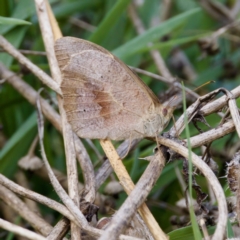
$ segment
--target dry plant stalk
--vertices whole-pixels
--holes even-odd
[[[14,233],[18,235],[22,236],[28,239],[37,240],[46,240],[46,238],[38,234],[21,227],[20,227],[16,225],[6,221],[2,219],[0,219],[0,227],[4,229]]]
[[[107,140],[100,140],[101,145],[105,152],[114,170],[118,177],[120,182],[124,189],[129,196],[135,188],[134,184],[131,179],[127,171],[115,149],[111,142]],[[168,239],[168,238],[161,229],[149,210],[146,204],[143,203],[141,207],[139,208],[139,212],[149,229],[155,239]],[[121,233],[120,229],[127,226],[116,224],[111,223],[111,227],[106,229],[106,234],[102,236],[101,240],[106,239],[112,236],[117,237]],[[145,197],[142,197],[142,195],[146,189],[147,185],[143,185],[143,187],[140,192],[141,193],[135,194],[133,192],[133,196],[135,199],[138,195],[138,201],[137,199],[138,204],[128,204],[126,203],[130,197],[125,201],[125,205],[132,209],[133,213],[135,212],[137,205],[139,206],[140,201],[144,201],[147,196],[149,192],[145,193]],[[112,223],[115,219],[119,220],[124,218],[124,222],[128,220],[126,214],[118,216],[121,210],[126,213],[131,211],[123,211],[123,205],[118,212],[113,218]],[[152,171],[152,176],[154,176],[156,181],[160,174],[155,168],[156,171]],[[152,186],[149,175],[147,176],[148,186]],[[163,157],[163,166],[165,160]],[[142,183],[140,178],[139,183],[140,184]],[[150,187],[149,191],[152,189]],[[154,163],[154,161],[151,162]],[[115,231],[118,230],[118,234],[117,231]]]
[[[5,187],[4,186],[0,186],[0,191],[1,199],[7,204],[11,207],[17,212],[18,212],[20,216],[21,216],[29,222],[37,232],[41,233],[43,236],[47,236],[51,231],[52,230],[52,226],[49,224],[43,219],[35,213],[29,209],[27,205],[19,198],[12,192]]]
[[[58,96],[58,104],[62,122],[63,135],[64,143],[66,157],[68,180],[68,187],[69,195],[73,200],[77,207],[79,204],[78,179],[76,161],[76,156],[74,143],[73,134],[71,127],[67,121],[65,112],[62,105],[62,100],[61,96]],[[41,30],[44,43],[49,63],[52,76],[55,81],[59,85],[61,82],[61,74],[57,65],[55,55],[53,49],[54,41],[62,36],[61,31],[53,30],[58,28],[51,28],[50,21],[52,20],[51,15],[47,13],[47,8],[48,4],[47,1],[37,0],[35,1]],[[80,239],[79,229],[78,226],[71,222],[71,231],[73,238],[77,240]]]

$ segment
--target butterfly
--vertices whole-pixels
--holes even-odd
[[[80,137],[92,139],[107,139],[116,140],[133,139],[147,137],[155,137],[165,128],[171,117],[174,107],[162,105],[156,96],[143,81],[120,60],[104,48],[88,41],[72,37],[64,37],[57,40],[55,44],[55,53],[62,76],[61,88],[63,95],[63,103],[67,118],[73,129]]]

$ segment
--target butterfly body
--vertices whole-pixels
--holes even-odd
[[[62,80],[61,87],[63,95],[64,106],[68,119],[74,130],[81,138],[121,140],[131,138],[154,137],[161,132],[168,121],[173,109],[166,109],[159,101],[152,91],[122,62],[105,49],[93,43],[80,39],[69,37],[64,37],[56,41],[55,48],[55,52],[62,75]]]

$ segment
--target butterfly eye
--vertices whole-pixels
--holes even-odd
[[[168,112],[168,111],[165,107],[162,111],[163,115],[166,116]]]

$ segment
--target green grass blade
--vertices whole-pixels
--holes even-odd
[[[175,39],[165,42],[158,43],[151,45],[153,46],[146,47],[141,49],[141,52],[146,52],[146,51],[158,49],[159,50],[166,48],[171,48],[176,46],[180,46],[180,45],[188,43],[193,42],[210,34],[208,33],[204,33],[206,34],[201,34],[188,37],[186,37]]]
[[[122,59],[131,55],[139,51],[143,48],[146,47],[149,42],[153,42],[159,39],[163,36],[174,30],[176,28],[185,23],[188,19],[194,15],[195,15],[200,12],[200,8],[198,8],[186,12],[170,19],[166,21],[155,27],[151,28],[141,35],[138,36],[133,39],[125,44],[114,50],[113,53],[121,59]]]
[[[36,113],[33,113],[23,124],[8,141],[0,152],[0,172],[4,174],[5,176],[9,176],[13,173],[17,166],[17,161],[26,154],[28,150],[33,139],[37,132],[37,128],[36,127],[37,123],[36,119],[37,119]]]
[[[230,239],[235,237],[234,234],[231,223],[228,218],[227,223],[227,238]]]
[[[108,32],[114,25],[121,15],[131,1],[132,0],[118,0],[114,6],[109,12],[100,24],[97,29],[91,36],[89,39],[91,41],[99,44],[103,40],[105,36]]]
[[[201,240],[202,238],[197,222],[193,207],[192,202],[192,161],[192,151],[190,141],[190,133],[189,129],[187,116],[186,111],[186,96],[183,82],[182,84],[183,88],[182,87],[183,99],[184,118],[185,126],[186,126],[185,129],[187,140],[188,149],[189,157],[188,155],[189,177],[189,198],[190,196],[189,205],[189,209],[192,226],[195,240]]]
[[[14,11],[11,16],[13,18],[22,19],[22,20],[27,18],[31,16],[35,13],[35,6],[34,1],[30,0],[21,0],[16,3],[16,7],[15,7]],[[8,32],[16,26],[12,25],[3,25],[5,26],[1,26],[0,30],[0,34],[2,34],[2,35]]]
[[[168,233],[168,235],[170,238],[170,240],[193,240],[194,238],[193,234],[193,230],[191,226],[187,226],[187,227],[180,228],[172,231]],[[215,226],[213,226],[208,228],[209,235],[213,234],[215,230]]]
[[[31,22],[26,21],[19,19],[13,18],[1,17],[0,15],[0,24],[7,25],[31,25]]]

